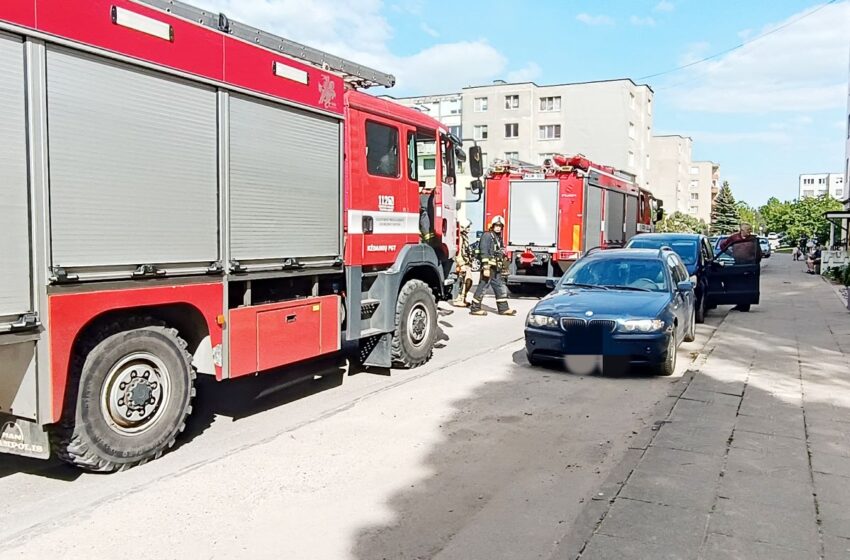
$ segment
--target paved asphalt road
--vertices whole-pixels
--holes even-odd
[[[201,380],[195,415],[177,448],[155,462],[127,472],[110,475],[84,474],[59,464],[0,456],[0,558],[220,558],[277,558],[317,560],[431,558],[486,559],[547,558],[570,530],[583,505],[588,502],[675,379],[636,375],[608,377],[529,367],[521,341],[523,320],[534,299],[514,300],[519,316],[475,318],[441,303],[443,339],[431,363],[414,371],[352,372],[332,365],[315,371],[323,376],[292,386],[291,378],[311,371],[292,371],[224,384]],[[723,311],[717,310],[699,330],[697,342],[681,346],[678,378],[720,322]]]

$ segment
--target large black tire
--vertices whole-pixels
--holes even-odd
[[[657,375],[662,376],[672,376],[675,372],[677,360],[677,350],[676,337],[675,332],[671,335],[671,341],[667,351],[666,359],[657,368]]]
[[[706,298],[704,293],[700,298],[696,308],[696,314],[695,319],[697,324],[703,324],[705,321],[707,310],[706,302]]]
[[[395,319],[396,330],[393,334],[392,345],[392,360],[394,366],[410,369],[423,365],[431,358],[437,337],[437,308],[434,296],[430,288],[425,282],[418,280],[410,280],[402,287],[397,301]]]
[[[74,389],[65,418],[54,433],[54,447],[62,460],[85,470],[103,472],[126,470],[157,458],[174,444],[192,410],[191,402],[195,394],[194,382],[196,375],[186,343],[174,329],[156,325],[121,330],[113,328],[114,333],[83,349],[77,359],[72,384]]]
[[[686,342],[693,342],[696,338],[696,312],[694,312],[689,320],[688,327],[684,336],[683,340]]]

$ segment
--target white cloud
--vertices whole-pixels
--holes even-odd
[[[420,28],[423,32],[432,37],[437,38],[440,36],[439,32],[433,28],[425,22],[420,22]]]
[[[629,20],[632,25],[637,26],[654,26],[656,23],[654,19],[650,16],[643,17],[632,15]]]
[[[614,20],[610,17],[606,15],[591,15],[587,13],[581,13],[576,16],[576,20],[587,25],[593,26],[610,25],[614,25]]]
[[[485,83],[504,74],[508,60],[497,50],[483,39],[449,43],[439,43],[408,56],[398,56],[391,52],[388,46],[394,32],[382,12],[386,9],[382,0],[353,0],[343,3],[332,0],[195,0],[195,4],[207,9],[225,13],[234,19],[385,72],[393,73],[397,78],[397,85],[390,92],[395,95],[418,94],[458,90],[465,85]],[[423,5],[422,0],[401,0],[388,8],[413,15],[421,14]],[[435,37],[436,31],[423,24],[421,30]]]
[[[507,81],[512,83],[525,82],[530,82],[536,80],[541,75],[542,70],[538,64],[534,62],[529,62],[527,65],[519,69],[512,71],[507,74]]]
[[[710,43],[705,41],[690,43],[686,48],[685,52],[679,57],[679,65],[685,65],[690,64],[705,57],[709,53]]]
[[[667,0],[662,0],[655,6],[654,11],[659,12],[671,12],[675,10],[675,5],[671,1]]]
[[[825,7],[785,28],[714,60],[696,66],[670,78],[672,99],[680,109],[718,113],[809,112],[846,106],[848,55],[850,40],[850,26],[837,23],[850,21],[850,2],[840,2]],[[802,16],[802,11],[782,22],[765,26],[759,33],[765,33]],[[697,59],[702,50],[691,47],[682,60]]]

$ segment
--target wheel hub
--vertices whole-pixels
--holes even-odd
[[[107,422],[117,431],[127,434],[135,434],[145,431],[160,417],[169,396],[168,372],[161,360],[152,354],[141,353],[131,355],[122,359],[112,367],[107,375],[103,386],[101,402],[102,413]]]
[[[411,312],[408,319],[408,331],[411,342],[418,346],[424,342],[430,333],[430,328],[429,315],[427,309],[421,304],[417,304]]]

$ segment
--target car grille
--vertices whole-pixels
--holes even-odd
[[[595,330],[597,329],[602,332],[609,333],[615,330],[617,323],[613,320],[608,320],[596,319],[588,321],[583,318],[561,318],[561,328],[566,332],[581,330]]]

